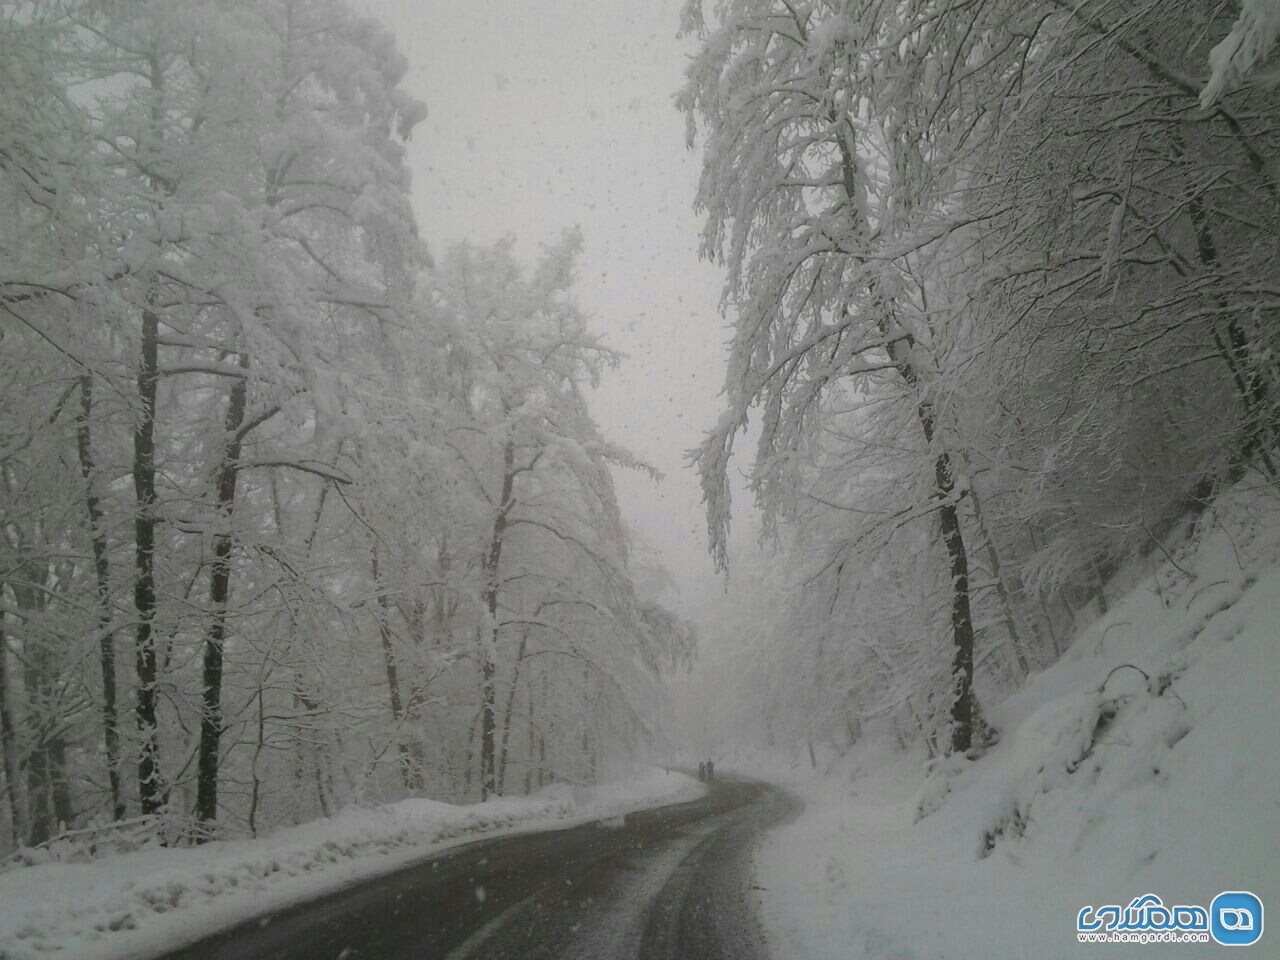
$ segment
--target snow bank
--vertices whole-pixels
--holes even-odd
[[[656,770],[641,779],[592,787],[550,786],[532,797],[461,806],[425,800],[410,800],[372,809],[350,809],[332,818],[283,830],[267,838],[212,843],[199,848],[157,849],[109,857],[90,863],[53,863],[16,869],[0,876],[0,960],[30,960],[34,958],[135,958],[152,955],[200,938],[226,926],[383,874],[454,846],[484,838],[568,827],[597,820],[613,821],[631,811],[699,798],[704,786],[686,775]]]
[[[1220,891],[1250,890],[1275,912],[1280,904],[1280,522],[1259,523],[1252,509],[1233,518],[1225,505],[1207,522],[1200,543],[1175,562],[1147,563],[1150,575],[1077,639],[1065,657],[987,713],[1003,735],[1000,744],[978,762],[956,759],[928,763],[869,737],[849,755],[838,777],[792,783],[809,804],[800,819],[769,836],[756,861],[768,924],[778,957],[907,960],[1107,956],[1221,956],[1222,946],[1210,945],[1087,945],[1076,942],[1076,913],[1086,905],[1122,904],[1152,892],[1166,903],[1207,905]],[[1280,957],[1280,931],[1270,930],[1248,955]]]

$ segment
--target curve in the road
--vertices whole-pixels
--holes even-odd
[[[482,841],[452,850],[430,860],[231,929],[168,956],[168,960],[536,960],[613,960],[754,960],[768,956],[755,911],[749,856],[760,833],[798,810],[798,802],[772,786],[754,781],[720,778],[703,799],[628,815],[621,824],[607,822],[557,831]]]

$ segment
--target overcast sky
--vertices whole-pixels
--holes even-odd
[[[629,357],[593,397],[593,410],[605,433],[662,470],[667,477],[660,486],[636,476],[618,478],[624,514],[685,586],[683,608],[691,614],[711,571],[697,480],[683,458],[719,416],[726,326],[717,311],[723,273],[697,258],[700,219],[692,210],[701,156],[685,147],[685,123],[672,101],[694,44],[676,37],[682,0],[353,0],[392,29],[411,66],[404,85],[428,105],[429,117],[416,129],[411,147],[415,206],[422,233],[436,251],[454,239],[488,243],[506,234],[516,235],[527,258],[569,226],[580,225],[586,238],[577,291],[597,330]],[[735,512],[746,514],[740,497]]]

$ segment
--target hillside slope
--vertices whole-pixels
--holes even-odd
[[[1122,905],[1151,892],[1169,904],[1205,906],[1221,891],[1246,890],[1280,910],[1280,517],[1253,497],[1238,497],[1206,517],[1194,545],[1128,572],[1137,585],[1077,637],[1065,657],[988,712],[1002,740],[980,760],[932,761],[895,751],[885,738],[867,735],[827,778],[794,784],[809,802],[805,815],[767,840],[756,863],[771,932],[779,957],[901,960],[1033,958],[1129,955],[1221,956],[1219,944],[1145,947],[1079,944],[1076,916],[1084,906]],[[1280,956],[1279,933],[1270,931],[1245,955]]]

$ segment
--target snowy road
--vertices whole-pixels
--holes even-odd
[[[798,812],[799,802],[762,782],[721,778],[706,798],[627,816],[624,824],[608,823],[474,843],[415,866],[234,928],[170,956],[171,960],[465,960],[530,960],[560,958],[691,960],[764,958],[767,954],[757,919],[749,855],[760,832]]]

